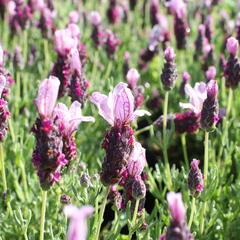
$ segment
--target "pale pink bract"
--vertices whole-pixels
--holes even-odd
[[[126,83],[121,82],[116,86],[112,92],[110,92],[108,96],[105,95],[98,92],[94,92],[90,98],[90,101],[93,103],[98,107],[99,113],[108,123],[112,126],[117,123],[120,124],[130,123],[130,122],[138,117],[145,115],[145,114],[149,115],[151,114],[147,111],[143,110],[138,110],[134,111],[134,98],[132,93],[130,89],[128,88]]]
[[[135,142],[134,145],[134,147],[131,153],[128,163],[128,171],[130,175],[136,177],[136,176],[140,176],[146,164],[146,151],[141,145],[139,142]]]
[[[180,101],[180,107],[185,109],[185,108],[193,110],[196,114],[200,113],[201,112],[204,100],[207,98],[207,87],[206,83],[202,82],[200,82],[195,84],[194,88],[192,88],[190,84],[186,84],[185,87],[185,92],[188,97],[189,95],[190,101],[189,103],[181,103]]]
[[[59,85],[60,87],[60,82],[58,78],[53,76],[51,76],[47,79],[43,80],[43,81],[40,86],[38,91],[38,95],[36,99],[35,98],[35,103],[37,107],[38,112],[41,118],[50,118],[52,117],[52,113],[55,106],[58,95]]]
[[[135,69],[133,68],[129,70],[126,76],[126,78],[130,87],[132,88],[130,89],[135,89],[139,80],[140,76],[139,72]]]
[[[86,240],[87,238],[87,218],[93,214],[94,210],[95,209],[91,206],[84,206],[80,208],[80,209],[72,205],[68,205],[64,207],[63,211],[65,215],[69,218],[70,218],[70,222],[67,235],[67,239],[70,240]]]
[[[78,125],[82,122],[94,122],[95,120],[93,117],[89,116],[82,116],[81,108],[81,104],[77,101],[74,101],[69,109],[68,109],[66,105],[62,103],[58,103],[55,108],[54,111],[54,116],[58,118],[58,122],[59,121],[62,123],[64,135],[71,136],[74,131],[77,130]]]
[[[100,12],[94,11],[92,11],[91,14],[91,23],[95,26],[102,24],[101,23],[101,17],[99,13]]]
[[[173,219],[180,223],[184,222],[186,219],[186,212],[182,199],[182,194],[180,193],[169,192],[168,194],[167,192],[167,200],[169,208],[172,218]]]

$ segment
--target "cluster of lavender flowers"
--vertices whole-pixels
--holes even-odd
[[[143,169],[146,162],[145,156],[145,152],[140,143],[136,142],[134,136],[134,132],[130,125],[132,121],[138,117],[149,113],[144,110],[134,110],[134,97],[131,91],[125,83],[119,83],[109,95],[107,96],[98,92],[93,93],[90,100],[98,107],[100,115],[110,124],[111,128],[105,133],[105,137],[102,146],[105,150],[105,157],[102,165],[101,180],[104,185],[110,185],[119,184],[124,186],[124,191],[122,196],[115,187],[111,187],[112,191],[110,195],[114,196],[118,207],[124,210],[128,201],[132,201],[135,204],[136,199],[144,199],[146,193],[146,185],[144,182],[147,176],[143,173]],[[143,208],[143,204],[140,204],[139,209],[140,212]],[[140,201],[144,204],[144,200]]]
[[[94,118],[90,117],[85,117],[81,115],[81,104],[76,101],[74,101],[69,109],[63,103],[56,104],[60,82],[56,77],[50,76],[49,78],[44,80],[39,87],[38,96],[35,101],[39,115],[32,128],[32,132],[35,134],[36,142],[36,146],[32,156],[32,162],[36,170],[37,170],[41,186],[44,190],[50,188],[54,183],[59,181],[64,169],[76,158],[76,145],[74,139],[73,134],[77,129],[78,125],[83,121],[94,121]]]

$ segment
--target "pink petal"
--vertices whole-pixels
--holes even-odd
[[[135,142],[133,151],[132,152],[129,159],[128,166],[128,171],[131,176],[137,176],[141,175],[142,172],[146,164],[146,158],[145,154],[146,150],[143,148],[139,142]]]
[[[132,89],[136,88],[138,82],[140,77],[140,75],[136,69],[133,68],[129,70],[126,76],[126,78],[128,82],[128,83],[131,88]]]
[[[70,60],[71,68],[75,71],[77,71],[80,76],[82,71],[82,66],[79,54],[79,51],[75,48],[71,50],[70,53]]]
[[[0,66],[3,67],[4,61],[4,52],[1,45],[0,46]]]
[[[167,194],[167,198],[168,204],[171,214],[172,218],[180,223],[182,223],[184,220],[185,222],[186,212],[182,199],[182,197],[181,193],[178,193],[170,192],[168,193]]]
[[[99,113],[109,124],[113,126],[114,122],[113,115],[113,111],[112,98],[111,93],[108,98],[107,96],[98,92],[95,92],[91,95],[90,100],[90,101],[96,105],[99,111]]]
[[[1,99],[2,93],[6,84],[6,77],[5,79],[4,75],[0,75],[0,97]]]
[[[133,116],[134,106],[134,98],[132,93],[130,89],[128,87],[127,89],[127,84],[123,83],[119,83],[114,89],[113,94],[113,101],[114,107],[113,111],[114,117],[114,121],[120,121],[121,123],[130,122]]]
[[[59,79],[53,76],[48,77],[50,78],[44,80],[41,84],[38,91],[38,96],[35,100],[35,103],[36,105],[40,116],[44,118],[46,117],[50,118],[52,114],[57,98],[58,94],[58,91],[60,83]]]
[[[94,210],[92,206],[83,206],[83,207],[79,209],[76,207],[72,205],[67,205],[69,206],[64,207],[64,214],[71,219],[68,231],[68,240],[86,240],[87,234],[87,221],[86,223],[87,217],[88,217],[93,214]]]
[[[145,110],[135,110],[133,114],[131,119],[129,120],[133,120],[137,118],[145,115],[150,116],[151,114],[151,113]]]

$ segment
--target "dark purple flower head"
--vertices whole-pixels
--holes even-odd
[[[176,64],[175,64],[174,60],[176,55],[175,54],[173,48],[169,47],[165,50],[165,58],[166,62],[162,71],[161,78],[164,89],[167,91],[171,90],[174,87],[177,76]]]
[[[118,5],[118,1],[116,0],[110,0],[109,7],[107,10],[107,16],[110,23],[115,24],[119,23],[121,19],[122,12],[122,8]]]
[[[153,26],[159,23],[158,12],[159,14],[159,4],[158,0],[151,0],[150,5],[150,19],[152,26]]]
[[[201,118],[200,122],[201,124],[201,128],[205,130],[206,131],[210,131],[214,128],[216,124],[219,120],[218,114],[219,112],[218,105],[218,101],[217,97],[218,93],[218,86],[216,81],[215,80],[211,80],[207,85],[207,97],[203,103],[203,105],[201,113]]]
[[[192,195],[196,196],[197,195],[203,190],[204,186],[203,179],[204,179],[202,174],[201,171],[198,166],[200,162],[199,160],[193,159],[191,163],[191,168],[188,177],[188,185]]]

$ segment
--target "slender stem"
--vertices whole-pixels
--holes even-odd
[[[100,231],[102,222],[103,222],[103,217],[105,209],[107,203],[107,199],[110,188],[111,187],[107,187],[106,190],[104,198],[100,211],[98,222],[97,230],[95,239],[98,240],[99,238]]]
[[[171,190],[172,188],[172,181],[171,172],[168,160],[168,155],[167,150],[168,146],[167,137],[167,119],[168,101],[169,93],[167,90],[165,94],[164,104],[164,108],[163,125],[163,155],[164,159],[165,167],[166,172],[167,180],[168,189]]]
[[[42,194],[42,206],[41,213],[40,228],[40,235],[39,239],[42,240],[44,240],[44,233],[45,217],[46,209],[47,195],[47,191],[43,191]]]
[[[4,192],[7,193],[7,185],[5,171],[4,159],[3,152],[3,147],[1,142],[0,145],[0,153],[1,169],[2,178],[3,188]]]
[[[139,206],[139,201],[141,200],[137,199],[135,205],[134,212],[132,220],[132,226],[135,226],[137,217],[138,210]],[[134,232],[131,228],[129,232],[128,240],[131,240],[132,238],[132,236]]]
[[[204,146],[205,144],[204,149],[204,182],[205,188],[207,185],[208,168],[208,161],[209,161],[208,157],[209,139],[209,132],[205,131],[205,141]],[[200,220],[200,232],[203,233],[204,229],[204,217],[206,209],[207,203],[206,201],[205,201],[201,211]]]
[[[148,126],[147,126],[135,132],[135,136],[136,136],[142,133],[150,130],[153,126],[154,125],[150,125]]]
[[[189,163],[187,151],[186,142],[186,136],[185,134],[181,134],[181,140],[183,152],[185,162],[187,171],[189,171]]]
[[[208,162],[209,160],[208,155],[209,149],[208,151],[209,145],[209,132],[205,131],[205,139],[204,146],[205,144],[204,149],[204,184],[206,187],[207,183],[208,167]]]
[[[27,240],[28,240],[27,232],[24,232],[24,239]]]
[[[195,197],[192,197],[191,210],[191,212],[189,221],[188,225],[190,229],[192,224],[195,211],[195,199],[196,201]]]
[[[218,165],[220,165],[220,163],[224,147],[223,141],[227,138],[226,137],[228,129],[228,120],[230,116],[231,112],[231,109],[233,97],[233,89],[231,88],[229,88],[228,100],[227,103],[226,116],[223,120],[223,133],[221,137],[221,144],[218,155]]]
[[[207,204],[207,202],[204,202],[201,210],[200,217],[200,233],[202,234],[204,230],[204,216]]]
[[[4,156],[3,146],[1,142],[0,145],[0,156],[1,172],[2,177],[3,189],[4,193],[8,194],[8,191],[7,184],[5,171]],[[13,213],[11,205],[9,201],[8,196],[6,198],[7,204],[7,208],[9,211],[11,216],[13,216]]]

